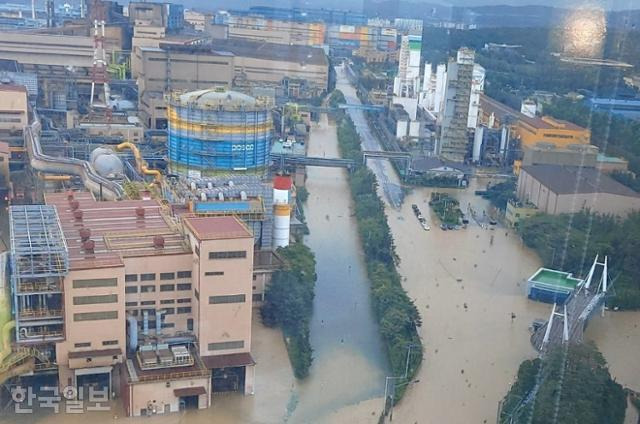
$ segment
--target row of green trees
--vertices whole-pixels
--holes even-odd
[[[603,356],[592,344],[573,344],[566,347],[557,347],[546,354],[544,358],[524,361],[520,366],[517,380],[503,401],[498,423],[527,422],[534,424],[544,424],[554,422],[560,424],[578,423],[583,424],[620,424],[624,422],[626,406],[626,395],[622,387],[612,379]],[[536,392],[532,392],[537,382],[539,385]]]
[[[268,326],[279,326],[283,331],[288,353],[296,378],[302,379],[308,376],[313,357],[309,336],[310,331],[309,326],[313,308],[314,291],[316,278],[314,254],[307,246],[300,242],[283,248],[279,248],[277,252],[284,260],[287,268],[275,272],[265,292],[265,300],[261,309],[262,322]]]
[[[396,384],[396,401],[401,398],[409,382],[415,375],[422,361],[422,344],[416,329],[421,325],[421,317],[415,305],[402,287],[401,278],[396,268],[398,260],[383,204],[377,194],[377,183],[375,175],[365,166],[361,166],[350,175],[350,185],[352,197],[354,202],[359,234],[364,252],[368,275],[371,285],[372,301],[381,334],[386,346],[393,374],[399,376],[404,375],[408,349],[411,348],[407,380]],[[351,119],[343,115],[338,122],[338,139],[341,154],[343,158],[353,159],[356,163],[361,164],[361,140]]]
[[[640,261],[637,256],[640,251],[640,213],[636,212],[625,219],[581,212],[576,214],[551,215],[539,214],[520,221],[518,230],[527,246],[535,249],[545,266],[572,272],[576,275],[586,276],[596,254],[608,255],[610,275],[614,281],[612,292],[612,298],[607,300],[608,306],[623,309],[640,309]]]

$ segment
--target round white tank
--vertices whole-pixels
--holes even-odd
[[[290,227],[290,206],[287,204],[276,204],[274,207],[274,222],[273,241],[275,247],[285,247],[289,245]]]
[[[97,156],[93,162],[93,165],[96,171],[99,174],[104,177],[113,177],[117,175],[122,175],[124,172],[123,168],[123,164],[119,157],[112,152],[108,154],[104,154]]]
[[[289,203],[289,191],[287,190],[283,190],[274,188],[273,191],[273,201],[276,205],[277,204]]]
[[[98,147],[91,152],[89,162],[93,163],[98,156],[108,154],[113,154],[114,152],[113,150],[107,147]]]

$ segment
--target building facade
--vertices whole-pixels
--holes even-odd
[[[212,393],[230,391],[253,394],[254,362],[251,356],[251,337],[253,253],[254,238],[248,228],[235,217],[170,216],[156,201],[97,202],[90,193],[46,194],[46,205],[12,208],[12,287],[17,320],[16,335],[18,347],[30,347],[39,364],[35,369],[57,369],[60,388],[73,397],[98,387],[107,401],[113,392],[119,394],[128,416],[159,414],[178,411],[182,406],[209,407]]]

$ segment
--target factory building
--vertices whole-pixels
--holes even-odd
[[[586,167],[551,165],[522,166],[520,171],[517,186],[517,196],[521,202],[534,204],[539,211],[549,214],[574,213],[582,211],[590,211],[595,213],[625,216],[634,211],[640,210],[640,194],[623,185],[595,168]]]
[[[222,25],[226,27],[226,31],[217,31],[216,33],[226,33],[228,38],[235,38],[279,44],[321,47],[325,43],[326,29],[326,25],[321,22],[302,22],[288,21],[252,16],[233,15],[228,13],[218,13],[215,17],[215,25]]]
[[[272,133],[271,115],[268,109],[257,100],[244,94],[219,88],[172,95],[169,101],[168,115],[169,121],[169,140],[168,151],[170,172],[184,176],[200,176],[231,172],[263,173],[269,162],[269,151]]]
[[[565,147],[572,144],[590,144],[590,130],[586,129],[567,121],[557,119],[547,116],[540,118],[532,118],[522,114],[518,118],[515,128],[516,133],[520,140],[523,147],[533,146],[540,142],[551,143],[558,147]]]
[[[253,394],[254,364],[251,354],[252,277],[254,240],[250,230],[234,216],[202,217],[187,213],[177,217],[155,200],[98,202],[87,192],[46,194],[46,205],[18,206],[11,207],[11,273],[18,349],[30,348],[29,354],[37,358],[33,370],[57,369],[60,387],[66,394],[87,396],[87,386],[97,387],[107,399],[114,392],[121,397],[127,416],[160,414],[178,411],[182,406],[209,407],[213,393],[230,391]]]

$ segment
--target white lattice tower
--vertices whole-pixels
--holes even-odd
[[[105,32],[105,21],[96,19],[94,22],[94,50],[92,71],[91,98],[90,103],[91,107],[100,108],[110,108],[109,100],[110,98],[110,90],[108,82],[109,80],[107,69],[106,53],[104,48]],[[96,86],[101,84],[103,85],[104,102],[102,104],[97,97]]]

